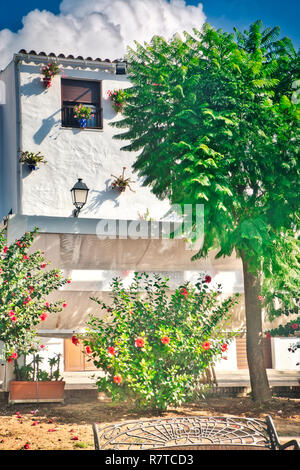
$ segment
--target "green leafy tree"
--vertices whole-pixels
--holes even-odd
[[[234,332],[224,333],[231,309],[237,301],[234,296],[221,301],[220,296],[220,285],[209,289],[210,277],[202,276],[196,286],[185,284],[172,293],[168,285],[168,279],[164,279],[155,274],[153,279],[146,274],[135,273],[134,280],[127,290],[120,279],[113,280],[110,306],[94,297],[105,313],[104,318],[91,316],[86,333],[82,336],[86,351],[97,367],[105,372],[104,377],[100,377],[97,382],[99,390],[110,394],[113,399],[133,399],[137,407],[165,410],[170,404],[177,406],[192,398],[197,388],[201,387],[199,376],[217,359],[225,355]],[[78,342],[78,337],[73,337],[74,344]]]
[[[172,204],[205,204],[205,233],[203,246],[197,256],[206,256],[211,249],[219,248],[217,257],[228,256],[235,252],[243,262],[247,340],[247,352],[253,400],[264,401],[272,398],[263,361],[262,342],[262,317],[261,290],[263,275],[272,272],[274,244],[279,242],[281,234],[295,228],[299,191],[299,107],[291,101],[289,93],[280,93],[279,60],[271,54],[268,58],[259,46],[250,51],[240,46],[233,35],[206,25],[201,32],[195,30],[193,36],[185,33],[184,41],[177,35],[168,41],[160,37],[154,37],[151,42],[128,49],[129,77],[133,86],[127,90],[127,99],[123,111],[124,118],[113,125],[126,131],[114,135],[117,139],[130,141],[121,148],[127,151],[139,151],[134,168],[159,198],[168,198]]]
[[[38,350],[37,333],[36,329],[41,322],[46,320],[49,314],[61,311],[67,305],[62,301],[50,302],[46,301],[47,296],[53,291],[71,281],[63,278],[62,273],[59,269],[46,269],[48,264],[41,251],[31,252],[30,248],[38,229],[26,233],[8,247],[3,230],[0,234],[0,339],[4,344],[4,356],[7,361],[11,362],[21,356],[33,353]]]

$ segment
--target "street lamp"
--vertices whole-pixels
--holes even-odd
[[[79,178],[77,182],[71,190],[72,202],[76,209],[74,211],[74,217],[78,217],[79,212],[86,203],[88,195],[89,190],[85,183],[83,183],[81,178]]]

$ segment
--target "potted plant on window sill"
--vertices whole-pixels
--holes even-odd
[[[60,70],[56,62],[51,62],[44,66],[43,66],[41,70],[43,77],[43,84],[45,88],[49,88],[51,85],[53,77],[58,74]]]
[[[86,128],[87,124],[87,120],[91,119],[94,115],[91,108],[90,107],[79,104],[80,105],[75,105],[73,110],[74,114],[74,118],[78,120],[79,123],[81,128]]]
[[[32,361],[28,364],[26,364],[26,357],[24,357],[24,365],[19,366],[17,361],[14,362],[16,380],[10,381],[9,388],[9,403],[17,403],[50,402],[63,402],[64,398],[64,393],[65,383],[60,376],[60,369],[59,371],[61,354],[59,353],[48,360],[50,369],[49,372],[40,369],[40,364],[44,361],[39,354],[34,354]]]
[[[39,152],[37,153],[26,151],[20,151],[18,152],[22,155],[21,156],[18,160],[22,163],[26,163],[29,169],[31,170],[35,170],[39,169],[38,164],[41,163],[46,163],[45,157]]]
[[[118,191],[123,192],[125,191],[127,187],[133,192],[135,192],[130,186],[131,183],[135,183],[129,178],[125,178],[125,175],[124,177],[126,167],[123,167],[123,170],[122,175],[121,175],[118,177],[111,175],[112,176],[115,178],[111,185],[113,189],[120,190]]]

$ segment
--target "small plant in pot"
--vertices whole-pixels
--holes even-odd
[[[111,104],[114,110],[118,113],[123,111],[123,108],[126,101],[126,91],[123,89],[120,89],[116,90],[108,90],[107,94],[111,101]]]
[[[136,192],[131,188],[130,184],[135,182],[130,180],[132,179],[130,178],[125,178],[125,171],[126,167],[123,167],[123,170],[122,175],[121,175],[118,177],[111,175],[112,176],[115,178],[111,185],[113,189],[115,189],[121,192],[123,192],[125,191],[127,187],[133,192]]]
[[[43,77],[43,83],[45,88],[49,88],[51,85],[53,77],[59,73],[61,71],[56,63],[57,62],[50,62],[45,66],[43,66],[41,70]]]
[[[60,366],[61,354],[59,353],[48,359],[48,370],[41,369],[41,365],[43,362],[43,358],[33,350],[32,360],[27,364],[27,355],[23,355],[23,365],[19,365],[18,361],[14,361],[14,370],[16,379],[10,382],[9,399],[9,403],[20,403],[40,401],[51,402],[59,402],[63,401],[65,383],[62,379],[60,372]]]
[[[37,153],[26,151],[18,151],[21,155],[19,159],[20,163],[25,163],[27,164],[29,169],[32,170],[37,170],[38,168],[38,164],[41,163],[46,163],[45,157],[39,152]]]
[[[91,119],[94,115],[91,108],[90,107],[79,104],[80,105],[75,105],[73,110],[74,114],[74,118],[78,120],[79,123],[81,128],[86,128],[87,124],[87,120]]]

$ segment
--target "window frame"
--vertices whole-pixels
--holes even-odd
[[[65,129],[80,129],[80,125],[73,116],[71,118],[72,109],[76,104],[80,104],[87,106],[92,106],[96,108],[96,113],[97,126],[88,126],[84,129],[99,131],[103,130],[103,117],[102,94],[102,80],[98,80],[86,78],[78,77],[65,77],[61,79],[61,127]],[[63,91],[63,80],[89,82],[97,83],[99,87],[99,103],[90,103],[78,101],[70,101],[64,100]],[[65,113],[69,115],[69,117],[66,117]],[[69,107],[69,111],[66,113],[66,111]]]

